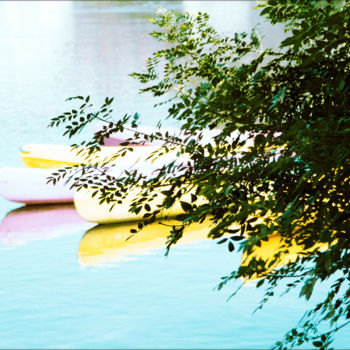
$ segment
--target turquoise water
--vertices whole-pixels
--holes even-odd
[[[168,258],[163,257],[164,249],[150,251],[147,255],[133,256],[133,260],[106,263],[105,265],[84,267],[79,263],[77,253],[84,232],[75,225],[74,231],[66,226],[61,235],[47,240],[31,240],[22,245],[2,245],[0,259],[0,279],[4,282],[0,295],[2,301],[1,312],[3,321],[0,326],[0,348],[11,348],[223,348],[264,348],[270,345],[298,320],[306,304],[299,301],[295,294],[283,299],[276,299],[262,311],[252,316],[251,312],[261,294],[253,284],[245,288],[229,302],[225,301],[234,287],[218,292],[213,290],[222,275],[227,273],[240,262],[240,254],[231,254],[222,246],[206,241],[175,247]]]
[[[169,257],[165,259],[163,248],[144,250],[143,254],[130,255],[121,259],[117,252],[100,265],[84,265],[78,251],[94,225],[75,217],[73,208],[61,206],[15,210],[21,206],[0,198],[0,348],[264,348],[269,347],[297,322],[308,305],[293,293],[282,298],[275,297],[263,310],[251,315],[263,294],[252,284],[247,285],[232,300],[226,301],[236,286],[232,284],[219,292],[213,289],[220,282],[220,277],[227,274],[239,264],[241,258],[238,253],[229,253],[225,247],[210,241],[195,241],[174,247]],[[45,129],[49,119],[65,110],[64,99],[72,95],[89,94],[99,102],[106,96],[116,96],[119,113],[140,111],[146,124],[155,124],[166,112],[152,109],[153,99],[137,94],[138,84],[127,77],[129,72],[142,70],[145,58],[161,46],[146,35],[153,27],[143,20],[159,6],[182,10],[208,10],[221,31],[248,30],[257,20],[249,2],[192,2],[188,1],[112,2],[0,2],[0,67],[3,72],[0,85],[1,135],[0,165],[21,166],[18,148],[26,143],[69,143],[54,130]],[[275,45],[281,31],[266,27],[266,44]],[[340,348],[348,347],[349,332],[346,328],[337,337],[335,345]],[[320,287],[313,302],[320,298],[325,289]],[[70,215],[68,220],[61,216],[63,208]],[[45,220],[49,212],[58,220]],[[169,126],[174,126],[172,121],[167,121]]]

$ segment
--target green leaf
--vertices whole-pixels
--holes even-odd
[[[231,185],[227,186],[227,187],[225,191],[225,195],[228,195],[231,191],[233,188],[233,187],[234,186]]]
[[[192,205],[186,202],[182,201],[180,201],[180,204],[182,208],[185,212],[192,212],[193,208]]]
[[[229,238],[232,240],[235,241],[240,241],[245,239],[244,236],[233,236]]]
[[[221,244],[227,241],[227,238],[225,238],[221,239],[221,240],[217,242],[217,244]]]
[[[257,282],[256,287],[258,288],[264,284],[265,280],[263,279],[261,279]]]
[[[231,242],[230,241],[228,245],[228,249],[230,252],[234,251],[234,244]]]

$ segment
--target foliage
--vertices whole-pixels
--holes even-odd
[[[282,349],[309,342],[320,349],[329,347],[336,331],[348,323],[350,318],[350,253],[349,227],[350,203],[350,102],[349,97],[350,75],[350,3],[345,1],[287,0],[268,0],[260,3],[261,14],[272,23],[284,23],[287,35],[277,51],[263,48],[258,32],[236,34],[232,37],[222,37],[208,25],[208,15],[200,13],[195,16],[160,10],[157,17],[151,20],[159,29],[151,34],[155,39],[168,43],[167,48],[156,52],[149,58],[144,72],[131,74],[143,84],[141,91],[167,98],[169,117],[180,121],[183,134],[176,138],[159,131],[149,136],[136,132],[134,139],[142,144],[159,138],[165,142],[159,152],[178,151],[178,161],[165,164],[150,176],[139,171],[126,172],[124,176],[115,180],[97,165],[90,165],[82,170],[67,168],[64,173],[76,174],[72,186],[100,189],[100,199],[113,203],[122,200],[130,187],[139,186],[143,189],[130,210],[138,213],[144,207],[148,212],[143,225],[153,222],[164,208],[169,208],[187,192],[191,192],[191,202],[181,202],[185,213],[178,218],[183,224],[172,228],[167,244],[168,249],[182,237],[183,227],[210,216],[213,224],[209,236],[214,239],[229,234],[218,243],[227,244],[230,252],[237,246],[250,258],[231,274],[222,278],[219,290],[229,281],[242,278],[264,277],[256,286],[265,286],[266,294],[261,306],[274,294],[274,288],[284,280],[288,280],[287,290],[299,288],[301,297],[309,299],[317,285],[331,278],[332,283],[325,299],[307,313],[298,326],[287,333],[283,341],[276,343],[275,348]],[[139,116],[125,116],[116,123],[110,120],[112,99],[107,99],[102,107],[92,113],[88,98],[78,97],[83,103],[80,108],[53,118],[50,126],[57,126],[65,121],[67,135],[72,136],[88,123],[97,119],[105,121],[105,126],[89,142],[80,144],[87,147],[91,155],[98,149],[104,137],[115,131],[123,131],[127,123],[137,126]],[[283,249],[277,252],[271,261],[254,256],[254,251],[277,232],[281,235]],[[277,268],[282,252],[286,255],[294,243],[300,247],[300,254],[281,268]],[[221,132],[209,143],[201,142],[203,135],[202,130],[220,128]],[[151,197],[161,190],[164,196],[163,207],[150,208]],[[330,332],[322,333],[318,326],[323,322],[330,322]],[[127,147],[117,157],[133,150]],[[50,180],[58,180],[63,175],[57,175]],[[102,176],[95,176],[98,168]]]

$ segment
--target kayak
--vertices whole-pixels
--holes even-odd
[[[94,225],[85,221],[78,215],[73,204],[70,204],[56,204],[44,205],[24,206],[11,211],[3,219],[0,225],[0,244],[9,245],[21,245],[26,244],[32,241],[41,240],[45,240],[72,234],[76,234],[80,232],[85,232]]]
[[[133,213],[129,211],[132,201],[141,194],[141,189],[137,188],[132,189],[127,195],[122,204],[116,203],[114,207],[111,210],[111,205],[105,202],[100,205],[99,193],[92,198],[92,194],[95,190],[82,188],[74,194],[74,203],[77,211],[82,218],[88,221],[102,224],[124,222],[142,220],[147,211],[143,209],[137,214]],[[180,203],[179,202],[175,202],[172,208],[164,210],[158,217],[161,218],[168,217],[170,218],[185,213]],[[162,203],[165,197],[164,195],[159,192],[152,202],[148,202],[151,210],[156,210]],[[191,194],[188,193],[183,196],[181,200],[187,202],[191,202]]]
[[[87,231],[81,240],[78,251],[78,260],[83,265],[91,266],[108,263],[129,260],[133,256],[147,254],[154,250],[161,249],[165,251],[167,236],[169,236],[172,225],[178,225],[180,221],[170,220],[159,221],[146,226],[139,232],[135,234],[131,234],[129,230],[138,228],[138,222],[128,222],[105,225],[98,225]],[[195,243],[201,240],[206,240],[210,229],[211,220],[207,219],[202,223],[195,223],[185,228],[183,236],[176,245]]]
[[[180,128],[167,127],[163,127],[159,128],[150,126],[139,126],[136,128],[134,128],[130,125],[125,125],[124,130],[122,131],[112,133],[107,137],[103,139],[103,146],[118,146],[122,143],[127,139],[132,139],[129,141],[132,146],[136,144],[132,142],[139,142],[145,139],[142,134],[153,135],[157,132],[160,132],[163,136],[167,131],[169,136],[173,137],[175,136],[183,140],[186,136],[183,129],[182,131]],[[213,138],[219,134],[223,130],[217,129],[211,130],[201,130],[203,137],[200,143],[204,144],[208,143],[213,140]],[[145,142],[145,146],[146,145],[160,146],[164,144],[164,140],[158,140],[149,141]],[[98,123],[95,129],[95,133],[102,130],[104,123]],[[136,132],[140,133],[139,137],[136,141],[134,137],[135,133]]]
[[[66,186],[61,182],[54,185],[51,183],[47,183],[47,177],[52,174],[53,170],[47,169],[19,168],[13,167],[0,167],[0,195],[10,201],[28,204],[53,203],[58,203],[73,202],[73,197],[74,191],[69,189],[69,185]]]
[[[77,152],[67,145],[39,144],[26,144],[21,150],[21,157],[25,166],[33,168],[42,168],[46,169],[57,168],[61,168],[67,166],[72,166],[85,163],[95,164],[96,163],[102,163],[117,152],[125,148],[121,146],[109,147],[101,147],[101,151],[96,153],[91,160],[87,160],[84,155],[77,155]],[[153,152],[159,149],[159,147],[153,146],[146,146],[142,147],[133,147],[133,152],[127,152],[126,156],[122,158],[120,157],[112,162],[114,164],[119,164],[123,158],[126,159],[127,164],[130,165],[142,160],[144,160]],[[176,153],[175,151],[167,154],[168,156],[174,157]]]

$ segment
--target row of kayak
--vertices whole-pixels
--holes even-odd
[[[107,203],[100,205],[98,196],[92,197],[92,192],[89,188],[77,191],[70,189],[70,183],[66,184],[62,181],[58,181],[54,186],[48,179],[59,167],[70,166],[84,163],[84,159],[68,146],[38,144],[24,145],[21,155],[23,162],[27,167],[20,168],[10,167],[4,167],[0,169],[0,192],[7,200],[28,204],[63,203],[74,202],[77,210],[82,217],[88,221],[100,223],[108,223],[142,219],[144,212],[142,211],[137,215],[129,212],[130,204],[141,191],[136,189],[130,192],[122,205],[118,204],[111,210]],[[158,158],[153,163],[145,160],[159,148],[152,146],[135,146],[125,157],[117,159],[111,170],[111,174],[119,174],[126,170],[142,168],[143,173],[151,172],[167,161],[174,159],[175,153],[171,152]],[[95,158],[94,162],[100,162],[121,150],[121,146],[110,146],[102,149]],[[176,204],[167,214],[171,216],[179,214],[183,212],[180,205]],[[161,204],[164,197],[160,194],[152,203],[152,207]]]
[[[101,206],[98,194],[92,198],[92,192],[89,188],[76,191],[70,188],[71,183],[67,184],[59,180],[54,186],[52,182],[48,182],[48,178],[60,168],[67,166],[72,166],[84,163],[102,163],[125,148],[119,145],[132,135],[123,135],[115,134],[104,142],[112,146],[102,146],[100,151],[87,160],[85,153],[78,153],[69,146],[61,145],[37,144],[28,144],[21,148],[21,157],[25,167],[1,167],[0,172],[0,194],[8,200],[26,204],[68,203],[73,201],[78,212],[85,220],[98,223],[108,223],[141,220],[145,212],[141,211],[136,215],[129,211],[131,202],[137,197],[141,190],[135,189],[129,193],[122,204],[116,204],[110,211],[110,205],[105,202]],[[187,161],[184,157],[178,158],[175,150],[149,160],[152,155],[159,150],[159,144],[153,145],[131,146],[132,151],[128,151],[126,156],[114,159],[109,174],[117,176],[127,170],[139,169],[144,174],[151,174],[154,170],[171,161],[183,162]],[[168,216],[173,216],[184,212],[179,204],[175,204],[173,208],[164,213]],[[153,209],[162,203],[164,196],[158,193],[158,197],[150,204]],[[152,133],[152,128],[146,127],[138,131],[145,133]],[[213,137],[217,132],[207,132],[206,137]],[[173,129],[170,134],[175,135],[177,129]]]
[[[84,265],[93,265],[118,261],[126,259],[131,255],[145,254],[154,249],[164,249],[169,231],[171,226],[180,222],[169,219],[165,222],[158,222],[145,226],[142,231],[130,238],[130,230],[139,228],[137,220],[142,219],[143,211],[136,215],[129,212],[130,203],[138,194],[137,190],[130,192],[122,205],[118,204],[111,210],[108,204],[100,205],[97,197],[92,198],[90,189],[84,189],[78,192],[71,190],[69,185],[59,182],[54,185],[48,182],[48,178],[60,168],[87,162],[84,155],[78,154],[69,146],[41,144],[29,144],[22,147],[20,155],[25,167],[0,167],[0,194],[8,200],[27,204],[7,214],[0,224],[0,243],[5,244],[26,244],[32,240],[48,239],[84,228],[89,228],[80,242],[78,253],[78,259]],[[140,146],[132,146],[133,151],[128,153],[125,157],[117,159],[114,163],[113,175],[128,170],[139,168],[143,173],[151,172],[162,164],[174,160],[177,152],[171,152],[156,158],[152,163],[146,159],[159,149],[160,142],[153,142]],[[127,138],[132,137],[131,131],[126,130],[124,135],[116,134],[104,141],[105,145],[90,162],[96,162],[101,163],[122,149],[120,145]],[[198,223],[186,228],[180,244],[186,244],[200,240],[205,240],[210,229],[210,221]],[[180,205],[176,205],[171,211],[166,214],[172,216],[183,212]],[[138,131],[150,134],[154,131],[148,126]],[[151,205],[161,204],[163,197],[159,196]],[[179,130],[172,129],[168,132],[172,135],[179,134]],[[204,136],[212,138],[215,134],[209,133]]]
[[[149,159],[160,147],[164,140],[154,140],[141,146],[135,145],[134,136],[131,126],[126,126],[123,132],[115,132],[104,140],[104,144],[109,146],[102,146],[101,150],[88,159],[85,152],[78,153],[69,146],[61,145],[37,144],[27,144],[21,148],[21,158],[25,167],[20,168],[4,167],[0,169],[0,194],[8,200],[26,204],[65,203],[74,202],[78,212],[85,220],[98,223],[111,223],[142,219],[145,212],[141,211],[136,215],[128,211],[131,203],[141,191],[136,189],[130,192],[121,205],[116,203],[112,210],[107,203],[100,205],[99,195],[93,197],[91,189],[82,189],[77,192],[70,189],[70,185],[62,182],[48,183],[47,179],[60,168],[73,165],[103,163],[125,148],[120,145],[127,140],[134,144],[124,157],[118,157],[111,162],[110,174],[116,176],[120,175],[126,170],[141,170],[143,174],[148,175],[162,166],[174,161],[178,164],[188,164],[188,159],[182,154],[181,158],[177,156],[178,150],[172,150],[167,153],[153,157],[151,161]],[[159,131],[171,137],[185,138],[184,131],[173,128],[161,129],[144,126],[137,129],[140,134],[152,135]],[[206,130],[201,132],[201,143],[210,143],[215,136],[219,134],[220,130]],[[171,209],[163,213],[167,216],[173,216],[184,212],[178,202]],[[162,203],[164,196],[158,193],[156,198],[150,204],[153,209]]]
[[[76,221],[76,217],[82,218],[90,225],[87,221],[100,224],[109,224],[92,227],[84,236],[80,244],[78,256],[80,261],[87,265],[93,265],[97,262],[106,262],[125,255],[134,254],[141,254],[145,251],[164,247],[169,231],[169,226],[179,223],[169,220],[166,224],[157,222],[147,226],[140,232],[130,239],[130,230],[138,227],[136,220],[142,220],[144,212],[136,214],[129,212],[130,204],[139,193],[137,190],[131,191],[121,205],[117,204],[111,209],[107,203],[100,204],[98,196],[92,197],[92,191],[88,188],[76,192],[68,186],[61,182],[55,184],[47,183],[47,178],[60,167],[86,163],[84,155],[79,155],[68,146],[37,144],[28,144],[21,149],[21,157],[25,167],[20,168],[10,167],[4,167],[0,169],[0,194],[8,200],[28,204],[36,204],[36,208],[41,207],[41,211],[45,212],[48,219],[29,220],[11,220],[11,215],[3,220],[0,227],[0,240],[8,241],[14,238],[10,223],[16,222],[15,226],[22,221],[28,231],[28,226],[39,222],[41,226],[45,226],[45,220],[52,226],[47,229],[52,233],[56,231],[52,228],[68,224],[72,218]],[[186,162],[186,158],[181,160],[176,157],[176,151],[170,152],[151,163],[146,160],[150,155],[158,150],[159,145],[151,144],[141,146],[133,146],[132,151],[122,158],[117,158],[114,163],[113,173],[137,168],[150,173],[161,165],[175,159]],[[273,234],[268,241],[263,243],[261,247],[256,247],[253,255],[242,257],[242,264],[246,263],[253,257],[266,260],[273,259],[274,254],[280,251],[283,243],[279,234]],[[211,228],[211,222],[209,218],[205,223],[190,225],[180,243],[187,243],[205,239]],[[116,135],[105,142],[108,146],[102,147],[100,152],[94,158],[93,162],[102,162],[122,149],[120,143],[124,141],[123,135]],[[289,261],[295,260],[303,248],[295,244],[290,252],[282,254],[280,258],[270,266],[269,270],[279,267]],[[57,216],[46,204],[59,203],[69,203],[74,201],[75,210],[73,205]],[[183,212],[182,206],[175,203],[172,209],[164,214],[169,217],[174,216]],[[154,208],[162,203],[163,197],[159,195],[150,205]],[[16,211],[22,211],[35,206],[25,206]],[[37,213],[37,209],[29,209],[28,213]],[[35,236],[40,230],[35,226]],[[59,219],[59,225],[54,219]],[[12,233],[7,238],[6,233]],[[17,227],[17,231],[22,229]]]

